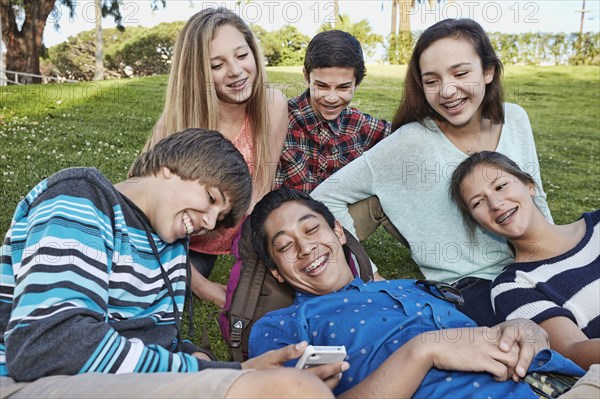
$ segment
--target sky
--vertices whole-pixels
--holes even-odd
[[[534,32],[579,32],[583,0],[456,0],[450,3],[444,0],[433,9],[425,4],[418,4],[411,14],[411,24],[414,30],[423,30],[441,19],[463,17],[475,19],[487,30],[511,33]],[[259,24],[269,31],[275,30],[289,23],[293,24],[302,32],[312,37],[320,25],[332,21],[333,1],[302,0],[290,1],[261,0],[243,1],[239,4],[233,1],[167,0],[166,7],[153,12],[149,0],[123,0],[122,13],[124,26],[153,26],[162,22],[186,20],[192,15],[207,7],[224,6],[237,12],[246,22]],[[58,6],[50,16],[44,33],[44,42],[47,47],[57,44],[82,31],[94,29],[94,0],[73,0],[77,5],[75,18],[70,18],[66,9]],[[375,33],[388,36],[391,26],[391,0],[339,0],[340,13],[349,15],[353,23],[366,18]],[[600,31],[600,0],[586,0],[583,31]],[[103,27],[109,28],[115,26],[112,17],[103,19]],[[59,30],[54,29],[56,20],[60,26]]]

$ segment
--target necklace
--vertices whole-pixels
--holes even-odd
[[[476,139],[472,146],[465,146],[463,142],[457,137],[449,133],[444,133],[446,136],[448,138],[457,145],[462,152],[469,156],[476,152],[477,146],[479,143],[480,138],[481,134],[481,128],[478,132]]]

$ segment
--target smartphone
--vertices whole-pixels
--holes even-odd
[[[303,354],[299,359],[295,367],[300,369],[305,368],[342,361],[346,358],[346,350],[345,346],[315,346],[309,345],[305,350]]]

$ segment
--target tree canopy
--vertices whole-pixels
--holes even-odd
[[[305,53],[310,37],[302,33],[293,25],[286,25],[276,31],[270,32],[258,25],[251,24],[251,28],[259,41],[265,58],[269,66],[279,66],[302,65]]]
[[[343,14],[338,17],[335,23],[326,23],[321,26],[318,31],[320,32],[335,29],[344,31],[349,33],[356,37],[360,41],[364,53],[368,56],[374,56],[378,44],[383,44],[383,36],[373,33],[372,29],[369,23],[366,19],[361,20],[355,23],[353,23],[348,15]]]

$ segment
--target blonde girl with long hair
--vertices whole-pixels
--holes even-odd
[[[249,213],[255,204],[271,187],[287,130],[287,101],[281,92],[267,87],[263,57],[256,39],[247,24],[233,11],[223,8],[208,8],[192,16],[184,26],[175,43],[172,64],[163,112],[144,148],[149,149],[162,138],[180,130],[193,127],[217,130],[233,143],[243,155],[253,177],[253,193]],[[232,240],[239,229],[239,224],[229,229],[217,229],[214,233],[192,238],[190,245],[190,258],[192,262],[192,290],[197,296],[223,306],[225,299],[225,286],[211,282],[207,278],[212,270],[217,255],[231,253]],[[211,229],[200,220],[182,220],[182,227],[193,231],[203,228]]]

